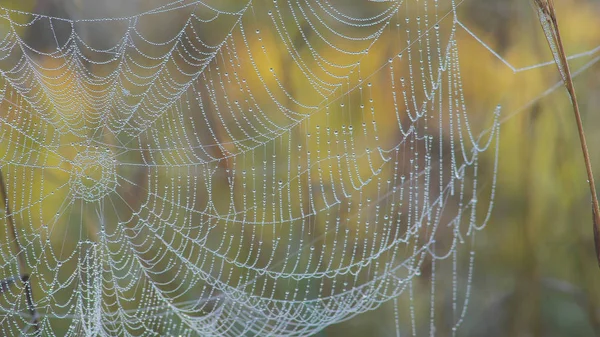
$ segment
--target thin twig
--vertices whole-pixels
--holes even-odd
[[[32,317],[32,321],[36,332],[40,331],[40,327],[37,312],[35,308],[29,276],[29,274],[25,273],[27,265],[24,257],[22,248],[18,239],[17,231],[13,215],[11,210],[7,191],[2,172],[0,171],[0,190],[1,196],[4,202],[4,208],[9,229],[15,246],[18,263],[18,272],[23,285],[25,286],[27,307]]]
[[[585,136],[577,99],[567,58],[561,38],[560,32],[556,16],[553,0],[534,0],[538,10],[538,15],[548,43],[556,62],[557,66],[570,97],[577,125],[580,141],[588,178],[588,182],[592,199],[593,225],[594,239],[597,259],[600,267],[600,210],[590,158]]]

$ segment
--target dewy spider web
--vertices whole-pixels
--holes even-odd
[[[3,280],[18,275],[17,252],[25,257],[42,336],[178,336],[307,335],[393,300],[397,328],[418,335],[456,330],[465,316],[474,257],[470,252],[475,233],[487,223],[492,203],[481,205],[477,178],[479,154],[497,142],[498,111],[488,113],[494,125],[482,138],[470,128],[458,61],[456,3],[448,0],[436,0],[372,3],[359,13],[352,2],[320,0],[236,2],[177,1],[131,17],[74,20],[1,9],[2,40],[0,45],[2,101],[0,158],[22,251],[15,252],[9,235],[0,236],[0,267]],[[25,299],[25,285],[17,282],[2,288],[0,330],[3,336],[36,335]],[[438,307],[436,290],[443,283],[450,284],[452,309]],[[45,30],[52,42],[37,46],[24,37],[30,29]],[[111,31],[102,38],[92,32]],[[493,196],[495,181],[485,194]]]

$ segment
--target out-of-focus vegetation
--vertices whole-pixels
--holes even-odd
[[[462,76],[471,114],[488,114],[496,103],[502,105],[502,127],[497,191],[491,223],[477,236],[476,263],[473,282],[473,291],[465,325],[461,329],[460,336],[600,336],[600,270],[594,254],[591,206],[583,160],[568,95],[559,82],[559,76],[554,65],[515,73],[469,34],[458,29]],[[528,1],[469,0],[460,5],[459,18],[474,33],[516,69],[542,63],[552,59],[533,9]],[[600,177],[600,64],[593,60],[600,55],[596,53],[571,61],[572,71],[578,73],[575,82],[596,177]],[[600,47],[600,3],[593,1],[570,0],[555,2],[567,52],[573,55]],[[326,330],[322,336],[361,336],[390,335],[391,305]]]
[[[486,115],[496,103],[502,105],[502,127],[497,192],[492,220],[486,229],[478,235],[472,297],[465,324],[458,336],[600,336],[600,272],[594,253],[590,199],[579,141],[567,94],[563,87],[553,87],[560,80],[554,65],[515,73],[469,34],[459,29],[459,44],[461,56],[461,70],[471,113]],[[459,18],[474,33],[516,69],[552,60],[551,55],[529,1],[470,0],[460,5]],[[597,1],[555,1],[566,50],[572,55],[592,50],[600,45],[600,5]],[[575,80],[596,177],[600,177],[600,117],[598,113],[600,85],[600,64],[592,61],[599,55],[595,54],[570,61],[574,72],[585,66]],[[382,321],[390,316],[391,306],[385,306],[376,312],[325,330],[323,336],[340,334],[345,336],[388,335],[390,324]]]
[[[535,14],[528,1],[516,0],[467,0],[460,3],[458,17],[482,42],[458,27],[457,33],[461,71],[469,112],[480,129],[489,123],[496,105],[502,105],[502,124],[498,178],[492,220],[486,229],[477,235],[475,269],[468,313],[458,336],[600,336],[600,272],[594,254],[591,212],[583,162],[575,126],[567,95],[562,87],[552,89],[560,80],[555,66],[549,65],[515,73],[483,45],[482,41],[494,50],[507,62],[517,68],[543,63],[552,59]],[[567,52],[572,55],[600,47],[600,3],[592,0],[566,0],[555,2]],[[598,53],[572,60],[572,71],[588,67],[574,78],[596,175],[600,180],[600,62],[587,65]],[[379,308],[325,329],[318,336],[395,336],[393,306],[385,303]],[[266,36],[261,42],[250,41],[251,48],[268,60],[254,59],[258,66],[273,67],[277,72],[287,68],[287,51],[278,49],[277,41]],[[29,11],[42,7],[42,0],[29,2],[3,1],[2,5]],[[285,79],[285,86],[299,93],[308,86],[292,71]],[[490,184],[492,179],[492,152],[481,167],[480,182]],[[396,42],[391,40],[375,46],[369,55],[380,53],[380,60],[386,60],[389,52],[383,46]],[[369,2],[351,1],[357,11],[368,10]],[[361,71],[371,74],[380,63],[363,64]],[[269,51],[269,55],[258,52],[263,44]],[[63,9],[52,15],[68,15],[69,11]],[[214,151],[236,151],[225,146]],[[65,176],[52,183],[58,185]],[[385,126],[385,121],[379,120],[379,125]],[[266,74],[269,69],[258,69]]]

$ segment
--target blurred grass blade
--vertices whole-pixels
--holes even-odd
[[[599,228],[600,222],[600,218],[598,213],[596,209],[594,209],[593,212],[593,225],[594,239],[596,254],[597,260],[598,258],[599,268],[600,266],[600,232]]]
[[[553,0],[534,0],[540,22],[564,84],[570,96],[577,125],[580,141],[588,178],[588,182],[592,199],[593,217],[593,226],[596,255],[600,268],[600,213],[598,201],[590,158],[582,123],[578,104],[571,73],[569,67],[567,58],[561,38],[560,32],[556,16]]]

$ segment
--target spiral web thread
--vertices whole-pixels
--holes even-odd
[[[492,127],[482,136],[471,130],[462,88],[455,35],[458,24],[454,1],[436,0],[371,3],[359,12],[350,10],[352,2],[321,0],[224,2],[177,1],[131,17],[73,20],[2,9],[0,55],[2,107],[0,161],[19,231],[17,237],[29,271],[42,336],[306,336],[390,301],[394,303],[397,333],[431,336],[442,330],[456,331],[466,315],[474,257],[470,250],[476,233],[489,219],[492,202],[478,203],[478,196],[493,197],[495,181],[482,192],[477,179],[480,153],[497,144],[499,109],[488,113]],[[0,293],[0,334],[5,336],[36,335],[26,303],[25,285],[17,282]],[[18,263],[4,213],[0,230],[0,268],[3,279],[19,275]],[[53,38],[49,48],[31,45],[24,32],[40,26]],[[100,40],[83,33],[109,28],[120,33]],[[439,307],[439,296],[451,302],[451,308]]]

